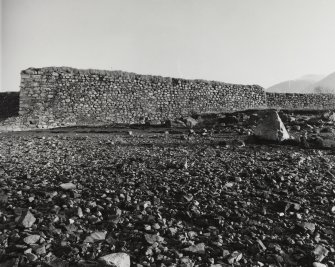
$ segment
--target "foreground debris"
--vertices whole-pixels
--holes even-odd
[[[295,146],[236,144],[236,133],[216,134],[209,136],[198,135],[183,141],[182,134],[168,134],[140,135],[134,131],[130,136],[126,130],[124,135],[35,133],[0,135],[0,266],[63,266],[162,266],[335,266],[334,225],[335,187],[335,156],[332,150],[303,149]]]

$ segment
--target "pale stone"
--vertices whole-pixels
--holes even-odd
[[[191,117],[187,117],[186,119],[185,117],[185,123],[187,127],[191,128],[195,127],[198,123],[196,119],[195,121],[195,119]]]
[[[113,253],[101,257],[100,256],[99,261],[108,266],[121,267],[130,267],[130,258],[128,254],[124,253]]]
[[[93,243],[93,242],[105,240],[107,232],[93,232],[93,233],[89,235],[91,236],[86,237],[84,241],[84,243]]]
[[[327,267],[327,265],[319,262],[314,262],[313,265],[313,267]]]
[[[36,219],[32,213],[29,210],[27,211],[21,215],[20,220],[19,218],[19,222],[26,228],[30,228],[33,225],[36,220]]]
[[[184,251],[188,251],[194,253],[201,254],[205,254],[205,244],[203,243],[198,243],[200,244],[193,245],[189,247],[184,249]]]
[[[68,183],[64,183],[60,185],[61,188],[65,190],[71,190],[76,188],[76,185],[70,182]]]
[[[23,241],[27,244],[34,244],[40,239],[40,235],[28,235],[30,236],[25,237]]]

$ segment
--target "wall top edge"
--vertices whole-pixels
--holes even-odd
[[[335,97],[335,95],[330,93],[283,93],[267,92],[266,91],[264,92],[268,95],[279,96],[307,96],[305,95],[310,96],[331,96]]]
[[[140,74],[118,70],[110,70],[88,69],[80,69],[69,67],[52,67],[34,68],[32,67],[21,71],[21,75],[24,74],[46,74],[55,72],[57,73],[61,73],[73,75],[73,74],[78,75],[101,75],[113,77],[137,78],[144,80],[152,80],[163,81],[163,80],[171,82],[172,79],[179,81],[190,82],[195,82],[209,84],[218,84],[222,85],[222,84],[230,86],[238,86],[258,88],[259,89],[264,90],[264,88],[258,85],[248,85],[228,83],[218,81],[199,79],[189,79],[168,77],[157,75],[148,75]]]

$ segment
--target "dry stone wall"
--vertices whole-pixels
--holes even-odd
[[[48,68],[31,68],[21,72],[20,106],[19,111],[21,125],[45,128],[61,126],[80,125],[100,125],[118,123],[143,123],[147,120],[157,124],[169,119],[174,119],[195,114],[230,112],[239,110],[268,108],[289,109],[335,109],[335,95],[329,94],[291,94],[267,93],[258,85],[237,85],[213,81],[195,80],[190,80],[144,75],[118,71],[84,70],[62,67],[50,67]]]
[[[314,110],[335,109],[335,95],[331,94],[302,94],[280,93],[266,93],[267,105],[269,108],[290,109],[297,109],[302,110],[307,109]]]
[[[82,70],[70,68],[61,68],[52,67],[48,68],[31,68],[21,72],[20,113],[22,124],[32,125],[40,127],[50,127],[70,125],[96,125],[116,123],[142,123],[146,120],[158,122],[190,115],[194,113],[209,113],[262,108],[266,107],[266,94],[260,86],[254,85],[238,85],[212,81],[179,79],[156,76],[141,75],[118,71]]]

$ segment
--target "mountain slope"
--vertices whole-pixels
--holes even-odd
[[[306,89],[310,87],[313,83],[314,85],[314,81],[306,80],[302,80],[298,79],[300,80],[291,80],[282,82],[274,85],[266,89],[266,91],[270,92],[283,93],[307,93],[307,90]],[[308,92],[312,92],[314,90],[310,89],[312,91],[308,91]]]
[[[266,91],[270,92],[285,93],[313,93],[314,91],[312,85],[326,76],[322,75],[308,74],[310,75],[305,75],[299,78],[298,79],[285,81],[274,85],[266,89]]]
[[[306,75],[305,75],[300,78],[300,79],[312,81],[316,82],[321,80],[326,77],[326,75],[310,74]]]
[[[335,94],[335,72],[332,73],[321,80],[316,82],[312,84],[308,87],[308,90],[311,90],[316,93],[330,93]]]
[[[314,84],[322,79],[326,76],[322,75],[312,74],[308,74],[294,80],[290,80],[279,83],[276,84],[266,89],[267,92],[280,93],[315,93],[313,85]]]

